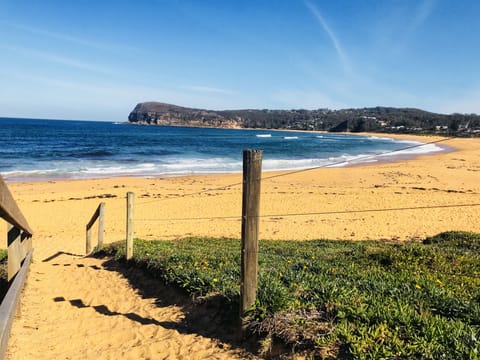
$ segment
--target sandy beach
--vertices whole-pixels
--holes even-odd
[[[177,304],[158,305],[155,299],[139,295],[118,272],[105,270],[104,260],[85,258],[85,226],[101,201],[106,203],[105,242],[125,240],[126,191],[135,193],[135,237],[146,239],[173,239],[191,236],[203,236],[240,238],[241,192],[242,174],[226,174],[168,178],[121,178],[13,183],[7,184],[34,232],[34,261],[22,301],[22,315],[14,321],[8,359],[78,359],[94,357],[98,359],[225,358],[242,358],[238,351],[214,339],[194,333],[186,334],[171,326],[186,316]],[[306,240],[323,238],[349,240],[380,239],[400,241],[421,239],[444,231],[457,230],[480,232],[479,212],[480,196],[480,139],[451,139],[442,143],[456,150],[394,162],[339,168],[325,168],[291,174],[281,173],[265,173],[262,180],[260,239],[281,239]],[[427,142],[437,138],[407,136],[407,138]],[[132,321],[131,312],[146,321]],[[108,311],[97,311],[103,305]]]

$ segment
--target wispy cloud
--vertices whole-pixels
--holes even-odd
[[[51,75],[40,75],[36,72],[20,71],[7,71],[0,69],[0,77],[12,86],[0,88],[0,108],[5,109],[4,115],[9,116],[56,118],[65,119],[73,118],[82,119],[110,119],[125,120],[128,114],[132,110],[136,103],[147,100],[155,100],[188,105],[190,100],[188,95],[170,89],[119,81],[113,83],[105,82],[99,79],[84,79],[68,78]]]
[[[236,96],[214,96],[210,93],[198,93],[190,91],[180,90],[182,87],[164,87],[133,81],[127,81],[117,80],[113,82],[105,82],[100,79],[79,79],[75,77],[47,76],[30,71],[8,71],[0,68],[0,78],[12,86],[0,88],[0,108],[6,111],[2,111],[4,116],[39,117],[66,119],[70,118],[85,119],[110,119],[125,120],[129,113],[138,102],[149,101],[160,101],[188,107],[214,109],[236,109],[248,106],[243,104],[251,104],[251,98],[243,98],[241,93]]]
[[[309,0],[305,0],[305,5],[316,19],[323,29],[328,36],[340,60],[345,71],[351,72],[350,60],[343,49],[338,38],[321,13],[317,7],[313,5]]]
[[[381,50],[384,54],[388,48],[392,56],[396,57],[401,56],[405,53],[412,41],[414,41],[418,33],[426,23],[434,11],[436,3],[435,0],[422,0],[408,6],[401,2],[400,5],[389,7],[389,14],[385,16],[386,20],[381,22],[381,27],[378,31],[378,36],[382,41]]]
[[[346,104],[334,100],[320,91],[314,90],[292,89],[283,89],[277,91],[270,96],[281,108],[295,108],[314,109],[323,108],[338,109],[346,107]]]
[[[434,8],[435,0],[422,0],[419,4],[414,13],[414,16],[408,27],[408,32],[412,34],[426,22],[428,18],[431,14]]]
[[[49,38],[62,41],[69,43],[91,48],[107,50],[127,51],[138,50],[131,46],[109,42],[102,42],[72,35],[48,30],[41,28],[23,24],[4,21],[0,21],[3,24],[9,27],[35,35]]]
[[[182,88],[188,90],[201,93],[221,94],[225,94],[228,95],[233,94],[233,91],[225,89],[207,86],[197,85],[184,85],[186,86],[182,86]]]
[[[25,55],[29,57],[34,57],[38,59],[57,64],[73,68],[85,70],[98,73],[107,74],[113,73],[112,72],[111,68],[103,67],[93,63],[79,60],[74,58],[68,57],[54,53],[16,46],[5,46],[8,50],[15,52]]]

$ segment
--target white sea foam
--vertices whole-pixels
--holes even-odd
[[[7,167],[3,164],[6,171],[1,174],[9,181],[90,178],[125,176],[169,176],[208,173],[229,173],[242,171],[241,150],[238,146],[239,141],[230,143],[226,141],[221,149],[216,148],[210,149],[209,144],[200,139],[197,145],[179,147],[175,148],[167,155],[150,155],[151,148],[149,144],[143,145],[142,152],[134,151],[121,153],[108,149],[109,158],[81,158],[65,157],[60,160],[55,159],[38,161],[29,159],[23,162],[17,161],[18,167]],[[363,164],[390,160],[396,157],[404,158],[443,151],[441,147],[435,144],[423,144],[415,141],[394,139],[377,136],[363,137],[351,135],[336,134],[308,135],[302,134],[274,133],[275,139],[295,140],[299,138],[303,141],[283,141],[281,147],[274,141],[264,141],[262,146],[257,142],[248,143],[244,146],[258,146],[264,150],[263,171],[304,169],[319,167],[340,167],[355,164]],[[354,155],[348,154],[348,145],[364,143],[364,153]],[[262,132],[254,136],[258,138],[271,138],[272,134]],[[304,144],[305,148],[293,153],[289,150]],[[388,150],[395,146],[404,148],[397,151]],[[366,143],[365,139],[371,140],[372,144]],[[376,156],[373,152],[382,153]],[[253,137],[247,136],[247,141]],[[165,138],[172,137],[165,134]],[[170,146],[165,145],[169,151]],[[235,149],[229,148],[235,145]]]
[[[392,138],[386,137],[372,136],[368,136],[368,139],[371,140],[377,140],[392,141],[396,141]]]

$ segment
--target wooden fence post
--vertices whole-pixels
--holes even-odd
[[[99,217],[98,222],[99,220],[98,231],[98,247],[100,250],[103,246],[104,234],[104,221],[105,207],[105,203],[102,202],[99,207]]]
[[[134,222],[134,192],[127,192],[127,209],[126,236],[126,259],[128,260],[133,257],[133,236],[134,232],[133,228]]]
[[[22,232],[21,237],[21,242],[23,250],[23,254],[25,254],[24,258],[32,249],[32,237],[31,235],[24,232]]]
[[[91,229],[90,229],[87,224],[86,229],[86,255],[89,255],[91,251],[92,246],[91,245]]]
[[[89,255],[92,249],[91,238],[91,229],[97,220],[97,218],[99,222],[98,227],[98,246],[99,250],[103,245],[104,229],[104,223],[105,203],[100,203],[92,217],[86,226],[86,254]]]
[[[8,224],[8,228],[7,241],[8,245],[7,276],[7,280],[10,281],[17,273],[20,268],[23,258],[21,240],[21,230],[15,226]]]
[[[255,302],[257,289],[258,245],[259,215],[260,195],[262,156],[262,150],[244,150],[243,155],[243,180],[242,215],[242,228],[241,232],[242,240],[241,275],[240,298],[240,318],[243,319],[247,310],[249,310]]]

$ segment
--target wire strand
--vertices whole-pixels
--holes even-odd
[[[174,194],[174,196],[166,198],[158,199],[150,201],[142,202],[137,203],[137,205],[143,205],[158,202],[175,199],[186,197],[208,193],[213,191],[224,190],[243,184],[243,182],[239,182],[237,183],[231,184],[219,187],[206,189],[201,191],[184,194]]]
[[[206,189],[201,191],[184,194],[179,194],[172,197],[159,199],[137,203],[137,206],[142,205],[154,203],[174,199],[193,196],[220,190],[225,190],[229,188],[238,186],[243,184],[243,182],[238,182],[224,186]],[[428,145],[435,144],[448,141],[456,137],[447,137],[449,138],[444,138],[425,143],[421,143],[398,149],[375,154],[369,155],[364,156],[356,159],[355,162],[366,160],[399,152]],[[351,161],[342,160],[344,161],[333,162],[328,164],[322,165],[283,173],[265,177],[262,181],[291,175],[315,170],[325,168],[351,163]]]
[[[415,207],[384,208],[380,209],[349,210],[337,211],[312,212],[304,213],[294,213],[274,214],[260,215],[256,218],[281,217],[295,217],[300,216],[323,215],[335,215],[357,213],[387,212],[394,211],[420,210],[431,209],[451,208],[470,207],[475,207],[480,206],[480,203],[476,203],[472,204],[464,204],[442,205],[423,206]],[[136,221],[188,221],[211,220],[240,220],[242,216],[217,216],[219,217],[175,218],[153,219],[136,219]]]
[[[444,138],[426,143],[417,144],[398,149],[370,155],[366,155],[362,157],[355,159],[355,162],[362,161],[403,151],[408,150],[415,148],[433,144],[444,142],[455,138],[453,137]],[[332,167],[345,164],[351,163],[353,161],[345,160],[335,162],[305,169],[302,169],[280,174],[270,176],[262,179],[263,180],[268,180],[281,177],[299,173],[306,172],[318,169]]]

